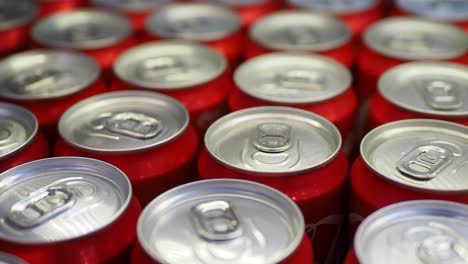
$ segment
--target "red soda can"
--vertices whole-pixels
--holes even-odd
[[[351,41],[351,35],[345,24],[330,16],[298,11],[281,11],[265,17],[261,19],[251,26],[249,30],[249,40],[245,52],[245,57],[250,58],[259,55],[276,51],[299,51],[318,54],[331,58],[349,68],[353,67],[354,61],[354,50]]]
[[[395,7],[392,11],[392,15],[400,16],[405,15],[422,17],[433,20],[441,21],[454,24],[458,26],[468,33],[468,2],[463,0],[442,1],[438,0],[428,0],[424,1],[414,0],[395,0]]]
[[[361,220],[373,212],[388,205],[404,201],[425,199],[446,200],[468,204],[468,182],[466,176],[468,172],[468,127],[445,121],[426,119],[412,119],[389,123],[373,130],[365,136],[361,144],[361,155],[355,162],[351,171],[350,180],[351,188],[350,229],[352,233]]]
[[[0,0],[0,35],[2,36],[2,40],[0,43],[0,56],[4,56],[12,53],[27,47],[29,31],[31,24],[38,14],[38,5],[32,0],[20,0],[16,1],[8,0]]]
[[[0,197],[1,205],[0,212],[3,218],[0,224],[0,248],[4,251],[19,257],[31,264],[58,263],[90,264],[113,263],[128,263],[131,245],[136,236],[135,227],[142,207],[133,196],[129,180],[119,169],[101,161],[76,157],[66,158],[52,158],[35,161],[18,166],[1,174],[2,190]]]
[[[445,264],[466,263],[466,257],[468,234],[467,229],[468,206],[463,204],[434,200],[420,200],[416,201],[404,202],[386,207],[369,216],[360,226],[355,237],[355,251],[351,251],[345,264],[360,264],[369,263],[392,264],[398,263],[405,264],[417,264],[432,263]]]
[[[42,18],[58,12],[69,12],[84,6],[87,4],[87,0],[35,0],[39,2],[40,12],[39,16]]]
[[[38,50],[16,54],[6,58],[0,62],[0,100],[6,101],[20,105],[34,113],[38,120],[40,128],[45,132],[49,139],[54,139],[57,135],[57,131],[56,126],[60,117],[65,110],[77,102],[83,99],[99,93],[105,92],[106,88],[104,83],[100,77],[100,69],[96,62],[87,56],[82,54],[68,51]]]
[[[20,259],[15,256],[8,254],[4,253],[0,251],[0,263],[5,264],[27,264],[27,263]]]
[[[21,107],[12,104],[0,103],[0,173],[6,170],[27,162],[39,159],[47,158],[49,155],[49,147],[44,135],[40,132],[37,120],[33,114],[27,110]]]
[[[351,87],[352,75],[346,68],[331,60],[319,55],[288,53],[272,53],[253,58],[240,65],[234,73],[235,88],[230,93],[228,101],[229,110],[234,111],[259,106],[278,105],[295,107],[319,114],[327,119],[337,127],[344,139],[348,137],[353,127],[355,114],[358,106],[357,97]]]
[[[198,161],[198,171],[200,179],[231,178],[247,180],[258,182],[280,190],[294,200],[300,208],[305,218],[306,229],[313,243],[316,258],[322,263],[332,263],[333,259],[337,257],[337,245],[343,218],[344,193],[348,166],[347,158],[341,150],[341,137],[337,128],[329,121],[317,115],[304,110],[287,107],[275,107],[270,106],[251,108],[234,112],[223,117],[210,126],[205,136],[205,147]]]
[[[189,117],[185,108],[175,100],[169,97],[156,93],[136,91],[106,93],[84,100],[67,110],[61,118],[59,124],[60,138],[56,144],[54,154],[58,156],[81,156],[103,160],[121,169],[130,179],[136,196],[142,204],[146,204],[164,191],[190,181],[193,177],[198,146],[197,136],[193,128],[189,124]]]
[[[427,118],[438,119],[455,122],[463,125],[468,126],[468,96],[464,96],[468,93],[468,67],[460,64],[440,62],[416,62],[406,63],[395,67],[383,74],[378,83],[378,92],[374,94],[370,103],[368,128],[371,129],[390,122],[406,119],[423,118]]]
[[[245,264],[260,263],[313,264],[313,254],[310,242],[304,231],[304,219],[299,209],[292,200],[278,191],[263,185],[247,181],[235,180],[208,180],[187,184],[171,190],[163,194],[150,203],[143,212],[138,221],[137,229],[138,241],[132,253],[132,264],[151,264],[155,263],[178,264],[195,263],[202,264],[215,263],[219,264],[228,263]]]
[[[220,5],[216,5],[196,3],[180,3],[166,6],[157,10],[147,19],[145,27],[146,36],[145,39],[149,41],[167,39],[176,39],[193,41],[202,43],[212,48],[222,54],[232,66],[240,61],[243,50],[244,40],[244,35],[239,16],[233,11]]]
[[[135,37],[132,33],[132,28],[130,22],[124,17],[108,12],[89,9],[81,9],[75,11],[55,14],[47,17],[41,20],[34,25],[31,32],[31,37],[33,41],[33,46],[51,48],[59,48],[70,49],[80,51],[95,59],[101,67],[104,73],[107,74],[111,71],[114,60],[125,50],[137,43]]]
[[[142,90],[160,92],[179,100],[189,111],[192,124],[202,136],[211,123],[227,112],[226,101],[229,91],[232,86],[226,60],[212,49],[195,43],[171,42],[157,42],[140,45],[128,51],[120,56],[114,65],[114,77],[112,81],[111,90]]]
[[[437,60],[459,62],[457,63],[468,64],[468,36],[461,30],[453,25],[415,18],[402,18],[391,18],[385,19],[375,24],[368,29],[363,36],[363,40],[364,44],[361,49],[358,60],[358,71],[359,93],[361,97],[366,98],[372,95],[376,90],[376,86],[379,78],[384,72],[393,67],[406,62],[420,60]]]

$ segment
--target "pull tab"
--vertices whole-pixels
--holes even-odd
[[[419,53],[432,51],[436,46],[433,39],[430,35],[423,33],[414,33],[410,34],[406,34],[392,35],[387,37],[384,41],[385,45],[389,47],[390,49],[409,52],[415,52]]]
[[[80,42],[84,41],[93,40],[100,38],[102,33],[101,30],[100,26],[98,24],[90,23],[83,23],[81,24],[75,24],[71,25],[67,28],[65,33],[65,37],[68,41],[75,42]]]
[[[141,113],[125,112],[116,114],[110,113],[104,113],[100,115],[96,118],[90,122],[93,129],[96,130],[101,130],[105,129],[113,133],[131,137],[138,139],[148,139],[152,138],[156,136],[161,132],[162,128],[159,120]]]
[[[429,5],[431,9],[444,10],[453,11],[451,10],[456,10],[460,8],[464,8],[466,5],[466,0],[447,0],[443,1],[437,0],[429,0],[428,3],[428,7]]]
[[[288,40],[288,42],[298,45],[303,45],[312,44],[316,43],[320,41],[320,35],[316,32],[312,28],[303,26],[296,26],[298,27],[294,27],[287,29],[289,30],[284,31],[284,33]]]
[[[75,196],[70,192],[66,186],[54,186],[46,189],[31,193],[28,197],[14,204],[10,209],[7,220],[16,227],[26,229],[33,228],[44,223],[50,219],[55,217],[63,213],[75,204]]]
[[[231,240],[240,237],[242,234],[242,229],[238,220],[229,202],[221,200],[213,201],[201,203],[191,209],[192,221],[195,226],[199,236],[208,241],[220,241]]]
[[[353,0],[313,0],[316,1],[322,5],[324,5],[331,8],[340,8],[351,7],[357,4],[358,4],[359,1]]]
[[[290,89],[303,90],[308,90],[319,91],[324,89],[325,87],[326,80],[323,75],[319,73],[314,71],[298,70],[292,70],[284,73],[280,73],[275,76],[275,81],[279,86]]]
[[[449,150],[435,146],[429,145],[419,147],[413,150],[405,156],[398,162],[397,169],[403,174],[411,178],[418,180],[429,180],[437,176],[437,173],[445,167],[451,162],[453,158],[453,154]]]
[[[464,264],[468,263],[468,249],[466,241],[462,241],[456,237],[452,236],[448,234],[440,234],[442,235],[431,236],[423,240],[421,244],[417,249],[417,255],[419,259],[428,264]]]
[[[460,109],[463,105],[463,103],[460,99],[460,89],[455,83],[446,81],[438,80],[429,81],[424,84],[423,94],[426,101],[428,105],[434,109],[438,110],[447,111]]]
[[[179,20],[180,21],[173,21],[169,26],[168,24],[168,29],[175,34],[191,34],[195,33],[214,32],[219,30],[218,27],[222,25],[222,21],[216,21],[212,18],[204,17],[195,17],[195,18]]]
[[[141,64],[136,67],[136,75],[145,80],[153,80],[158,81],[162,80],[170,82],[186,81],[189,69],[189,66],[184,63],[180,58],[168,56],[152,58],[144,60]]]
[[[253,146],[260,151],[268,153],[278,153],[283,152],[287,150],[292,146],[290,138],[291,136],[291,127],[285,124],[275,123],[266,123],[257,126],[256,138],[253,142]]]
[[[62,77],[63,79],[64,73],[58,70],[52,69],[37,69],[32,71],[13,77],[10,82],[11,88],[15,93],[20,94],[41,94],[52,90],[57,89],[57,84]]]

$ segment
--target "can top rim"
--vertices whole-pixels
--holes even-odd
[[[103,0],[91,0],[91,3],[96,6],[103,8],[109,8],[113,10],[124,12],[131,12],[129,13],[138,12],[145,12],[151,9],[158,8],[162,6],[172,2],[174,0],[143,0],[135,1]]]
[[[271,2],[275,1],[273,0],[197,0],[197,1],[206,3],[210,3],[226,5],[234,8],[241,7],[249,7],[253,5],[258,5],[266,3],[270,1]]]
[[[14,7],[22,8],[21,9],[20,17],[15,17],[15,18],[0,22],[0,30],[9,30],[26,24],[33,21],[37,16],[39,12],[39,8],[33,1],[27,0],[12,1],[10,0],[0,0],[0,6],[8,5],[12,3]]]
[[[288,4],[293,6],[297,8],[314,10],[320,12],[325,12],[330,13],[334,15],[348,15],[366,11],[378,6],[379,2],[378,0],[361,0],[357,2],[364,2],[359,5],[353,7],[347,6],[327,7],[326,4],[324,6],[324,1],[297,0],[287,0]]]
[[[468,20],[468,6],[464,1],[464,6],[460,7],[455,6],[449,9],[445,8],[441,6],[439,10],[438,8],[431,4],[435,2],[427,1],[403,0],[396,0],[395,3],[397,6],[399,8],[414,15],[426,17],[431,19],[444,21],[451,22],[459,22]],[[445,4],[446,3],[450,5],[452,1],[438,1],[441,5]]]
[[[21,259],[15,256],[4,252],[0,252],[0,260],[2,263],[9,264],[28,264],[25,262]]]

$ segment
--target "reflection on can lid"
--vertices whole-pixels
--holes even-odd
[[[241,7],[248,6],[246,7],[253,6],[263,4],[270,1],[270,2],[277,1],[275,0],[197,0],[198,2],[202,2],[214,4],[221,4],[226,5],[232,7]]]
[[[429,62],[416,62],[408,63],[395,67],[388,71],[379,79],[378,85],[379,93],[392,103],[400,107],[414,112],[444,117],[468,117],[468,67],[463,65],[451,63],[437,62]]]
[[[447,0],[443,1],[439,0],[396,0],[395,4],[401,9],[412,14],[425,17],[432,19],[447,21],[468,21],[468,1],[464,0]]]
[[[452,59],[465,54],[468,49],[468,36],[460,29],[453,25],[415,18],[388,18],[376,23],[366,30],[363,37],[366,46],[386,56],[404,60],[443,59]]]
[[[241,29],[241,22],[239,16],[234,11],[219,5],[196,3],[180,3],[178,4],[172,4],[157,10],[146,20],[146,30],[157,37],[182,39],[198,41],[209,41],[221,39],[232,34]]]
[[[287,0],[288,4],[302,9],[310,9],[316,11],[333,13],[338,14],[343,14],[356,13],[361,11],[365,11],[379,4],[379,0]]]
[[[121,216],[128,206],[131,198],[132,192],[129,180],[119,169],[107,163],[92,159],[73,157],[64,157],[60,158],[52,158],[35,161],[21,165],[0,174],[2,185],[0,212],[0,239],[22,244],[43,244],[76,239],[91,234],[108,226]]]
[[[35,1],[29,0],[14,0],[16,1],[8,0],[0,0],[0,31],[9,30],[21,26],[30,22],[37,16],[38,12],[38,7]]]
[[[444,201],[430,200],[417,200],[419,201],[402,202],[381,209],[371,215],[362,222],[357,231],[354,242],[356,253],[360,263],[368,263],[391,264],[397,263],[404,264],[463,264],[468,263],[468,206],[462,204]]]
[[[108,8],[124,12],[147,12],[153,9],[161,6],[167,4],[174,2],[174,0],[89,0],[93,5],[98,6],[104,8]]]
[[[225,166],[241,172],[258,176],[273,176],[294,175],[315,169],[326,164],[335,158],[341,147],[341,137],[336,127],[325,119],[315,114],[306,111],[288,107],[257,107],[234,112],[219,119],[211,125],[205,135],[205,145],[211,156],[218,162]]]
[[[378,175],[403,187],[425,191],[441,193],[468,193],[468,157],[468,127],[449,122],[426,119],[415,119],[394,122],[378,127],[366,135],[361,143],[361,154],[367,166]]]
[[[82,9],[70,12],[54,14],[44,18],[34,25],[31,32],[32,38],[35,42],[45,46],[66,48],[83,49],[81,50],[104,48],[118,44],[131,35],[132,29],[130,22],[126,18],[110,12],[87,9]]]
[[[253,97],[270,102],[283,103],[314,103],[329,99],[341,94],[349,88],[352,80],[351,73],[345,68],[339,64],[323,56],[307,54],[285,53],[273,53],[262,55],[249,60],[237,68],[234,75],[234,80],[237,86],[245,93]]]
[[[146,252],[159,262],[174,264],[234,263],[239,264],[256,263],[273,264],[280,263],[295,251],[304,236],[304,222],[302,214],[293,201],[278,191],[264,185],[246,181],[234,180],[207,180],[184,185],[171,190],[163,194],[151,202],[145,209],[139,219],[137,229],[138,238]]]
[[[27,263],[20,259],[15,256],[5,253],[0,251],[0,263],[3,264],[25,264]]]
[[[316,52],[327,51],[342,46],[351,40],[351,33],[344,23],[333,17],[325,15],[299,11],[282,11],[263,17],[250,27],[249,31],[249,35],[254,41],[263,46],[275,50],[308,51]]]
[[[172,42],[168,41],[166,42],[156,42],[140,45],[125,52],[117,59],[114,65],[114,73],[121,79],[128,83],[147,89],[162,90],[183,89],[206,83],[219,77],[227,68],[227,62],[222,56],[210,48],[194,43]]]
[[[91,97],[76,104],[65,112],[59,122],[59,131],[62,138],[68,143],[79,149],[86,151],[102,153],[125,153],[139,151],[146,151],[150,149],[159,147],[179,137],[188,126],[189,118],[187,110],[177,101],[167,96],[158,93],[139,91],[124,91],[122,92],[113,92]]]
[[[94,60],[83,54],[69,51],[51,50],[34,50],[15,54],[0,61],[0,97],[16,100],[35,100],[57,98],[67,96],[75,93],[87,88],[96,81],[100,74],[100,68]]]

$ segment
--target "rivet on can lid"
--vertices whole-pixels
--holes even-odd
[[[310,9],[316,11],[331,13],[336,14],[342,14],[357,13],[361,11],[365,11],[370,9],[379,4],[380,0],[311,0],[287,0],[288,4],[302,9]]]
[[[14,1],[10,0],[0,0],[0,31],[4,31],[12,29],[26,24],[30,22],[37,16],[38,12],[38,7],[34,0],[18,0]]]
[[[232,7],[236,8],[237,7],[242,7],[246,6],[247,7],[259,5],[263,4],[269,1],[272,2],[277,0],[198,0],[196,1],[201,2],[215,4],[221,4]]]
[[[378,127],[367,134],[361,143],[361,154],[367,166],[379,176],[403,187],[434,193],[468,193],[468,180],[466,176],[468,172],[468,127],[449,122],[426,119],[414,119],[394,122]]]
[[[160,263],[181,264],[235,263],[239,264],[256,263],[273,264],[280,263],[293,253],[299,245],[304,235],[304,221],[301,212],[291,199],[278,191],[264,185],[246,181],[236,180],[206,180],[183,185],[173,189],[161,195],[150,203],[145,209],[139,219],[137,229],[138,239],[144,249],[152,258]]]
[[[175,1],[173,0],[89,0],[93,5],[104,8],[108,8],[113,10],[125,12],[146,12],[153,9],[157,8]]]
[[[147,89],[162,90],[185,89],[209,82],[219,77],[227,69],[227,62],[222,56],[210,48],[195,43],[181,42],[165,41],[163,42],[156,42],[140,45],[129,50],[122,54],[116,61],[114,65],[114,72],[119,78],[132,85]]]
[[[451,59],[464,55],[468,50],[468,37],[462,30],[455,26],[448,24],[427,20],[416,18],[388,18],[376,23],[367,29],[363,36],[364,42],[368,47],[386,56],[404,60],[427,60],[432,59],[436,60]]]
[[[205,144],[211,156],[222,165],[237,171],[258,176],[271,176],[294,175],[306,172],[320,167],[328,163],[335,158],[341,147],[341,137],[336,127],[324,118],[309,112],[289,107],[257,107],[234,112],[223,117],[210,126],[205,136]]]
[[[351,34],[347,26],[334,17],[315,13],[300,11],[282,11],[263,17],[249,28],[249,36],[262,46],[275,50],[307,51],[318,52],[331,50],[339,47],[349,42],[351,38]]]
[[[178,137],[186,130],[189,120],[188,112],[179,102],[167,96],[158,93],[138,91],[124,91],[122,92],[113,92],[91,97],[76,104],[65,112],[59,122],[59,131],[62,138],[68,143],[85,151],[102,153],[106,154],[145,151],[159,147],[170,142]]]
[[[463,65],[451,63],[439,62],[416,62],[406,63],[393,68],[383,74],[378,83],[378,89],[380,94],[394,105],[413,112],[437,116],[455,118],[468,117],[468,67]]]
[[[15,256],[5,253],[0,251],[0,263],[5,264],[25,264],[27,263],[20,259]]]
[[[431,19],[447,21],[468,21],[468,2],[465,0],[447,0],[443,1],[437,0],[427,0],[423,1],[419,0],[396,0],[395,3],[399,8],[414,15],[426,17]]]
[[[50,50],[35,50],[15,54],[0,61],[0,97],[16,100],[36,100],[57,98],[73,94],[87,88],[96,81],[100,74],[100,69],[96,62],[92,59],[80,53],[70,51]]]
[[[115,45],[119,43],[131,35],[132,29],[130,22],[126,18],[110,12],[88,9],[82,9],[74,11],[54,14],[44,18],[35,24],[32,29],[31,34],[32,39],[41,45],[53,47],[81,49],[81,50],[105,48]]]
[[[356,234],[354,244],[359,263],[368,263],[391,264],[397,263],[406,264],[426,264],[430,263],[445,264],[463,264],[468,263],[468,205],[444,201],[430,200],[418,200],[416,201],[403,202],[388,206],[372,214],[361,223]]]
[[[250,96],[263,100],[271,102],[284,103],[315,103],[333,98],[344,92],[350,87],[352,79],[351,73],[345,68],[339,64],[323,56],[307,54],[287,53],[272,53],[253,58],[245,62],[238,67],[234,74],[234,80],[239,89]]]
[[[128,206],[132,196],[132,192],[129,180],[119,169],[107,163],[92,159],[73,157],[62,157],[45,159],[31,162],[21,165],[0,174],[2,185],[0,213],[1,217],[0,226],[0,239],[21,244],[44,244],[70,240],[89,235],[110,225],[121,216]]]

